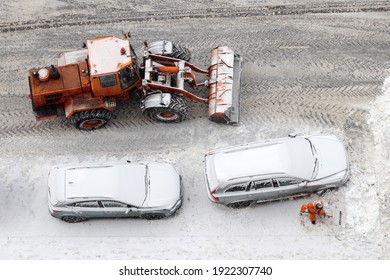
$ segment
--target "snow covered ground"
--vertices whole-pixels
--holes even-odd
[[[35,0],[19,9],[20,0],[3,5],[0,16],[0,259],[312,259],[390,259],[390,213],[389,209],[390,131],[390,43],[388,39],[390,5],[385,1],[322,1],[322,5],[314,1],[232,1],[227,7],[230,17],[219,17],[225,1],[202,1],[191,8],[198,16],[189,19],[189,10],[179,6],[171,12],[175,19],[168,18],[169,9],[163,7],[155,8],[149,0],[139,7],[130,1],[101,1],[89,10],[73,1],[53,1]],[[243,56],[241,108],[241,125],[234,127],[218,125],[207,120],[205,107],[196,103],[191,107],[189,119],[182,123],[173,125],[152,123],[141,113],[132,99],[118,107],[117,117],[106,129],[90,132],[77,131],[62,119],[36,122],[31,111],[26,75],[29,68],[54,63],[60,51],[77,49],[85,38],[119,33],[124,29],[131,29],[136,50],[141,51],[142,40],[172,39],[190,47],[195,65],[206,66],[210,48],[218,44],[229,45]],[[282,137],[292,133],[333,133],[342,139],[348,148],[351,164],[351,179],[346,185],[321,197],[329,210],[342,209],[344,213],[342,226],[333,225],[331,220],[323,219],[314,226],[298,215],[300,205],[314,199],[316,195],[299,199],[268,203],[237,210],[213,204],[208,200],[203,179],[203,153],[213,148],[265,139]],[[47,175],[52,165],[68,163],[127,160],[170,161],[182,172],[185,196],[184,204],[175,216],[159,221],[135,219],[93,220],[78,224],[68,224],[50,216],[47,209]],[[145,12],[145,20],[134,21],[124,11],[128,8],[140,18]],[[273,14],[272,6],[285,4],[284,15]],[[104,21],[97,15],[104,12],[112,21]],[[359,11],[374,4],[382,9]],[[216,9],[202,10],[205,2]],[[209,13],[209,18],[202,17],[202,13]],[[172,7],[180,1],[171,1]],[[305,11],[306,3],[311,11]]]

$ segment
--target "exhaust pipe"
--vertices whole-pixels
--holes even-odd
[[[235,124],[239,124],[240,110],[240,104],[239,100],[240,94],[241,70],[242,58],[227,47],[217,47],[211,51],[211,64],[209,68],[209,90],[208,103],[209,105],[208,116],[210,120],[218,123]]]

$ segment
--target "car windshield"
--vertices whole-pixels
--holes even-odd
[[[318,155],[314,145],[312,143],[309,139],[310,138],[305,138],[309,143],[310,145],[314,160],[314,167],[313,172],[311,178],[311,179],[315,179],[318,173],[319,166]]]

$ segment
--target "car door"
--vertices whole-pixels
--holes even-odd
[[[130,216],[127,214],[131,212],[130,209],[127,204],[120,202],[112,200],[102,200],[101,203],[103,208],[104,214],[105,212],[105,217],[113,217],[111,218],[118,217],[123,217]]]
[[[297,178],[281,177],[282,178],[277,178],[273,181],[276,181],[279,187],[278,190],[278,196],[281,198],[287,197],[296,196],[300,194],[308,193],[309,189],[305,186],[304,187],[302,183],[305,181]]]
[[[272,200],[278,197],[278,188],[275,188],[275,187],[271,179],[266,179],[264,180],[258,180],[251,182],[250,187],[248,194],[250,198],[251,199],[249,200],[261,202],[260,201]]]
[[[77,212],[77,216],[88,218],[103,217],[104,217],[104,213],[97,200],[89,200],[91,201],[86,201],[78,202],[74,203],[74,207],[73,210],[76,215]]]

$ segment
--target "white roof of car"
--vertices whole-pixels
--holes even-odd
[[[80,198],[108,198],[136,206],[141,206],[146,196],[145,177],[146,168],[144,164],[139,164],[120,163],[116,164],[107,164],[84,166],[66,167],[65,174],[65,199]]]
[[[98,75],[116,72],[122,67],[127,64],[131,62],[130,51],[129,43],[127,39],[120,39],[113,36],[107,36],[109,37],[98,38],[87,40],[88,58],[89,56],[90,70],[92,75]],[[126,52],[125,54],[121,54],[121,49],[124,48]]]
[[[213,166],[215,176],[218,182],[223,182],[230,179],[259,175],[274,174],[283,174],[287,176],[291,176],[306,179],[310,179],[314,168],[314,160],[309,141],[300,137],[295,138],[288,138],[278,139],[274,141],[266,142],[260,142],[225,148],[212,151],[206,154],[206,160],[211,162],[206,166]]]

